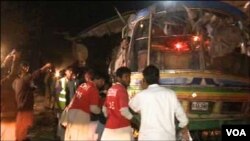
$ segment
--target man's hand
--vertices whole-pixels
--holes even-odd
[[[1,65],[1,68],[4,68],[6,64],[13,56],[14,55],[8,54],[3,61]]]
[[[47,63],[39,70],[44,71],[52,67],[52,64],[51,63]]]
[[[130,120],[132,128],[134,128],[138,130],[139,130],[140,126],[140,119],[135,115],[134,114],[131,120]]]
[[[47,63],[43,66],[46,68],[48,68],[52,67],[52,64],[51,63]]]
[[[189,141],[190,139],[190,134],[188,129],[185,125],[185,127],[181,129],[182,139],[184,141]]]

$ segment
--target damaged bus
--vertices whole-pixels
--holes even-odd
[[[129,89],[129,94],[131,97],[141,91],[140,82],[142,78],[141,72],[145,66],[152,64],[156,66],[160,69],[160,84],[175,91],[189,119],[189,129],[194,140],[200,140],[216,138],[220,137],[220,129],[223,124],[250,124],[250,45],[249,17],[235,7],[220,1],[160,1],[150,7],[139,11],[135,14],[131,15],[128,21],[128,25],[123,28],[122,37],[130,36],[131,38],[125,60],[128,67],[132,70],[131,79],[131,83]]]

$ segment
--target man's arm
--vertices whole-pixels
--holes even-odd
[[[140,97],[140,93],[137,94],[133,97],[131,98],[129,102],[129,106],[133,111],[134,112],[139,113],[140,111],[140,105],[141,107],[139,97]]]
[[[18,74],[18,65],[15,53],[14,55],[10,55],[12,56],[8,55],[6,58],[8,59],[5,59],[3,63],[1,65],[1,71],[5,71],[6,68],[5,67],[6,60],[10,60],[11,57],[12,59],[12,61],[10,70],[9,74],[8,74],[5,76],[0,76],[2,77],[1,80],[1,84],[8,80],[8,79],[12,79],[10,78],[14,79]]]
[[[180,130],[182,136],[182,140],[189,141],[193,140],[192,139],[189,131],[187,126],[183,126],[185,127],[181,128],[181,132]]]
[[[179,125],[177,125],[181,128],[185,128],[183,127],[187,126],[188,122],[188,119],[185,112],[184,111],[180,103],[176,97],[175,95],[176,106],[175,111],[175,115],[178,121],[179,121]]]
[[[140,126],[140,116],[137,114],[136,116],[136,113],[141,113],[140,112],[140,103],[139,96],[140,98],[140,93],[137,94],[130,99],[129,105],[132,115],[133,113],[133,118],[131,120],[131,126],[134,128],[139,130]]]
[[[6,67],[7,62],[10,62],[8,61],[12,59],[11,58],[15,55],[8,54],[4,59],[2,63],[1,64],[1,69]]]
[[[107,114],[107,110],[106,106],[103,106],[102,109],[102,111],[105,117],[109,116]]]
[[[129,110],[129,108],[128,107],[124,107],[120,109],[120,112],[122,116],[129,120],[130,120],[134,117],[133,116]]]
[[[129,103],[128,94],[126,90],[118,90],[118,96],[119,102],[118,100],[120,110],[119,108],[119,110],[122,116],[129,120],[131,120],[133,116],[129,110],[128,101]]]
[[[101,110],[101,107],[100,109],[98,105],[99,103],[99,99],[100,99],[98,90],[96,89],[98,88],[91,87],[93,88],[89,88],[90,92],[89,95],[90,93],[90,111],[95,114],[100,114]]]
[[[182,138],[187,141],[190,139],[189,131],[187,126],[189,121],[188,120],[188,119],[185,112],[184,111],[179,101],[176,96],[177,95],[173,95],[176,97],[174,97],[176,102],[175,115],[178,121],[179,121],[179,125],[177,125],[181,128]]]
[[[97,105],[90,105],[90,111],[95,114],[100,114],[101,110]]]
[[[43,73],[49,68],[52,66],[51,63],[48,63],[44,65],[44,66],[37,70],[32,73],[32,78],[33,80],[38,78],[39,77],[41,73]]]

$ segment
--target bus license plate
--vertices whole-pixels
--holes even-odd
[[[209,103],[207,102],[192,102],[191,109],[191,110],[196,111],[207,111],[208,109],[208,107]]]

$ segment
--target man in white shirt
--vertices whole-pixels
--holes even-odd
[[[139,136],[138,140],[176,140],[175,117],[179,122],[178,126],[183,129],[181,130],[184,140],[188,140],[189,138],[187,126],[188,122],[188,119],[181,105],[176,96],[175,92],[171,90],[164,87],[159,86],[159,69],[152,65],[148,65],[143,71],[143,86],[147,85],[147,88],[136,95],[130,100],[129,104],[130,108],[141,115],[141,124],[139,132]]]

